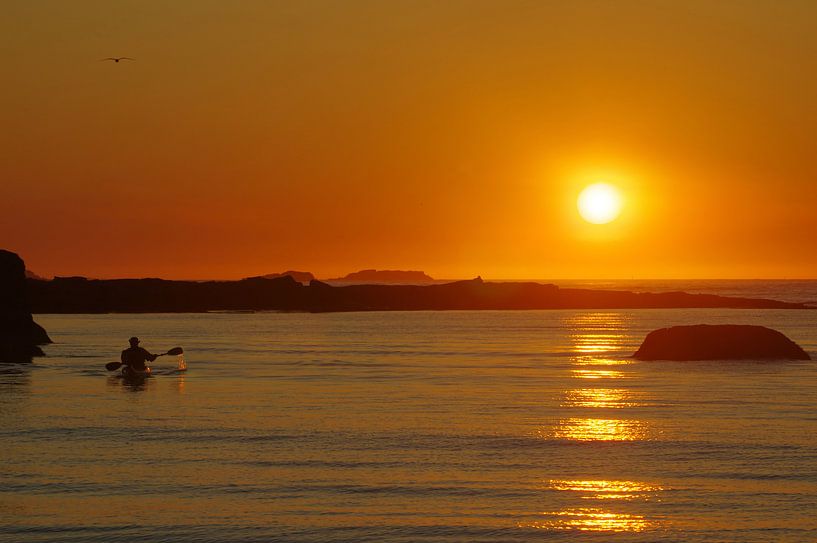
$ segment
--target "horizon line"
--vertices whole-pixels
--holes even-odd
[[[636,278],[632,277],[624,278],[487,278],[480,275],[470,277],[456,278],[433,278],[429,281],[418,282],[404,281],[386,281],[346,280],[339,278],[326,278],[314,277],[315,280],[325,282],[374,283],[419,284],[465,281],[473,280],[479,278],[486,282],[533,282],[544,283],[567,282],[599,282],[664,281],[676,282],[681,281],[817,281],[817,277],[726,277],[658,278],[654,277],[646,278]],[[55,275],[51,276],[40,276],[41,279],[50,280],[57,278],[80,277],[91,280],[111,280],[128,279],[132,280],[149,279],[155,279],[171,281],[189,281],[193,282],[216,281],[239,281],[255,277],[263,277],[263,275],[232,278],[170,278],[155,276],[106,276],[108,277],[77,275]]]

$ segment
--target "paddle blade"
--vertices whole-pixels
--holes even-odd
[[[111,363],[107,363],[105,367],[109,371],[113,371],[121,367],[123,363],[119,362],[109,362]]]
[[[169,350],[166,354],[175,356],[183,354],[184,351],[183,351],[182,347],[176,347],[174,348]]]

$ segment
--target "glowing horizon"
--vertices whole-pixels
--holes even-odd
[[[817,74],[804,69],[817,51],[814,29],[817,7],[810,3],[723,5],[695,1],[659,8],[641,3],[524,3],[412,4],[271,4],[263,1],[174,3],[148,2],[114,4],[10,1],[1,22],[4,125],[0,171],[0,247],[19,253],[33,272],[46,276],[157,277],[172,279],[232,279],[299,269],[327,279],[365,268],[423,270],[434,278],[537,279],[809,279],[817,277],[817,254],[808,250],[817,231],[815,141],[817,110],[811,107]],[[619,189],[627,205],[616,219],[604,225],[588,224],[575,210],[580,190],[600,180]],[[131,57],[134,61],[100,62],[107,57]]]

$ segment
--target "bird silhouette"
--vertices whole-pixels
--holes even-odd
[[[114,63],[119,63],[121,59],[122,60],[131,60],[131,61],[135,60],[135,59],[128,57],[107,57],[109,58],[101,59],[101,61],[106,61],[110,60],[116,62]]]

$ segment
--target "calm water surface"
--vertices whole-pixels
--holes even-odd
[[[0,540],[9,542],[230,541],[681,541],[800,542],[817,540],[817,362],[670,363],[628,359],[649,329],[683,323],[753,323],[778,328],[817,356],[817,311],[640,310],[636,311],[417,312],[325,314],[37,315],[56,343],[32,367],[0,366]],[[182,344],[190,371],[182,375],[159,375],[140,385],[128,385],[104,370],[135,333],[154,353]],[[154,368],[170,371],[177,362],[165,356]]]

